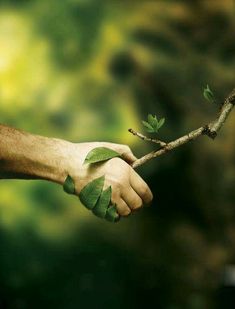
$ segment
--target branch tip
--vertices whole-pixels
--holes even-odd
[[[158,139],[151,138],[144,135],[130,128],[131,129],[128,129],[129,132],[143,140],[146,141],[152,142],[158,144],[162,147],[166,146],[168,144]]]
[[[219,113],[215,121],[213,121],[208,124],[193,131],[192,131],[185,135],[173,141],[167,143],[147,137],[137,132],[130,128],[128,131],[142,139],[142,140],[149,141],[156,143],[160,145],[160,149],[151,152],[136,160],[132,165],[133,168],[137,168],[137,167],[142,165],[152,159],[167,153],[175,148],[180,146],[199,137],[199,136],[206,135],[212,139],[215,139],[219,131],[226,121],[235,104],[235,87],[230,94],[226,97],[222,105],[220,106]]]

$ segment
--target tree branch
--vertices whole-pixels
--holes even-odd
[[[136,160],[132,165],[133,168],[136,168],[142,165],[152,159],[162,155],[190,141],[194,140],[200,136],[205,135],[213,139],[216,137],[219,131],[224,124],[228,116],[232,110],[235,104],[235,87],[233,90],[225,100],[221,107],[220,111],[216,120],[185,135],[175,140],[168,143],[165,143],[161,141],[152,139],[145,136],[131,129],[128,130],[133,134],[144,140],[151,141],[155,143],[159,143],[161,147],[160,149],[151,152]]]
[[[168,144],[160,140],[156,139],[150,138],[140,133],[133,130],[134,129],[129,129],[128,131],[134,135],[145,141],[149,141],[160,145],[162,147],[167,145]]]

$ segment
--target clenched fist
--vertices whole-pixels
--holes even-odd
[[[71,144],[71,148],[67,149],[69,154],[67,156],[68,160],[67,173],[71,176],[75,183],[75,192],[78,196],[84,186],[85,186],[94,179],[104,175],[105,177],[104,189],[110,186],[112,187],[112,193],[111,202],[116,205],[119,216],[128,216],[131,212],[140,208],[145,204],[149,204],[153,197],[151,191],[146,183],[134,170],[130,165],[132,163],[137,159],[133,154],[128,146],[119,144],[100,142],[92,142],[90,143],[85,143]],[[108,161],[96,164],[88,165],[90,164],[84,164],[84,161],[88,152],[97,147],[106,147],[120,153],[123,159],[119,158],[113,158]]]

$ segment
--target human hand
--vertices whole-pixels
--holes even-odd
[[[79,194],[84,187],[93,180],[102,176],[105,175],[104,190],[110,186],[112,187],[111,203],[116,204],[117,213],[121,216],[127,216],[132,212],[151,202],[152,198],[152,193],[148,186],[144,181],[134,170],[129,164],[133,163],[137,159],[133,154],[128,146],[124,145],[104,142],[93,142],[89,143],[85,143],[71,144],[68,150],[67,161],[67,174],[71,176],[74,182],[75,188],[75,194],[79,196]],[[116,151],[121,155],[123,159],[119,158],[113,158],[105,162],[90,165],[84,163],[87,154],[93,149],[98,147],[105,147]]]

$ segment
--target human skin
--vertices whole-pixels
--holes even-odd
[[[120,216],[127,216],[132,212],[140,208],[145,204],[149,204],[153,197],[150,189],[146,183],[135,171],[130,165],[137,159],[133,154],[127,145],[104,142],[73,143],[62,139],[46,137],[38,135],[31,134],[27,132],[9,127],[4,125],[0,125],[0,179],[38,179],[51,181],[62,185],[69,174],[75,182],[75,192],[78,196],[83,187],[95,178],[105,175],[104,189],[111,185],[112,187],[112,194],[111,201],[116,204],[118,212]],[[107,147],[121,154],[122,158],[113,158],[105,162],[93,165],[83,164],[86,156],[89,151],[97,147]]]

